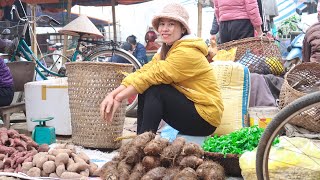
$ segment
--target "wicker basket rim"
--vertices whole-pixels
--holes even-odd
[[[311,68],[319,67],[320,70],[320,66],[319,66],[320,64],[317,62],[305,62],[307,63],[302,63],[298,65],[296,65],[287,72],[284,77],[285,79],[289,78],[287,76],[289,75],[294,71],[298,69],[298,70],[301,69],[308,69],[308,67],[313,67]]]
[[[247,38],[244,38],[239,40],[235,40],[231,41],[221,44],[217,45],[221,47],[222,46],[227,46],[239,44],[247,43],[247,42],[260,41],[271,43],[275,41],[274,40],[266,37],[251,37]]]
[[[79,65],[86,65],[84,64],[91,65],[109,65],[113,66],[126,67],[133,67],[133,65],[132,64],[122,63],[105,62],[100,62],[84,61],[81,61],[77,62],[68,62],[65,64],[66,66]]]
[[[223,155],[225,154],[214,152],[209,152],[205,151],[204,154],[204,155],[208,157],[208,156],[211,157],[220,158],[232,158],[239,159],[240,155],[241,154],[226,154],[226,157]]]

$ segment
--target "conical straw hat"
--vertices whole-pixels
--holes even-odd
[[[84,15],[80,15],[80,16],[69,23],[61,29],[60,28],[59,33],[68,35],[73,36],[77,36],[84,35],[81,37],[91,37],[102,38],[103,36],[101,33],[91,21],[90,21],[88,17]]]

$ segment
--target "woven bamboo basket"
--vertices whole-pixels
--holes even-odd
[[[265,37],[250,37],[245,39],[236,40],[221,44],[218,45],[218,50],[229,50],[232,48],[237,48],[235,59],[244,65],[248,67],[251,72],[262,74],[268,74],[281,75],[285,73],[284,68],[281,61],[281,55],[279,47],[275,43],[272,39]],[[250,55],[247,53],[250,52]]]
[[[320,63],[310,62],[312,63],[303,63],[292,68],[285,76],[283,85],[282,85],[279,97],[279,106],[281,109],[293,101],[305,95],[314,91],[319,91],[320,85]],[[309,109],[294,117],[290,122],[290,123],[304,128],[310,131],[316,132],[320,132],[320,107],[313,107]]]
[[[240,155],[234,154],[226,154],[226,156],[223,155],[225,154],[219,153],[209,152],[205,152],[204,155],[205,159],[209,159],[219,163],[224,169],[225,170],[225,174],[230,176],[237,177],[241,177],[241,171],[239,163],[239,159]]]
[[[92,148],[112,149],[116,149],[120,147],[122,141],[113,141],[118,137],[122,136],[124,122],[125,118],[126,102],[123,102],[115,114],[111,124],[107,124],[100,116],[100,104],[106,95],[118,87],[121,83],[124,77],[123,72],[129,73],[133,71],[133,66],[128,64],[120,64],[104,62],[73,62],[71,63],[66,63],[66,66],[68,78],[68,91],[71,116],[72,134],[72,142],[77,145]]]

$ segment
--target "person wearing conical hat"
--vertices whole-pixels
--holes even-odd
[[[185,8],[181,5],[176,3],[172,3],[165,6],[160,13],[153,17],[152,22],[154,29],[158,32],[162,39],[163,43],[159,52],[155,54],[151,61],[135,72],[130,74],[123,80],[121,85],[105,97],[100,106],[101,117],[109,123],[112,122],[113,116],[115,112],[119,107],[121,102],[134,95],[138,94],[138,106],[137,129],[138,134],[148,131],[156,132],[160,122],[162,119],[175,129],[186,135],[201,136],[211,135],[220,124],[223,110],[223,105],[218,85],[212,68],[206,58],[208,51],[207,46],[203,40],[191,34],[191,30],[188,23],[189,15]]]

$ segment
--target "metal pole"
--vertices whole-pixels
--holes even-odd
[[[114,41],[117,41],[116,24],[115,9],[115,3],[116,5],[115,0],[111,0],[112,10],[113,23],[114,39],[113,37]]]
[[[198,27],[197,36],[200,37],[201,37],[202,31],[202,5],[199,0],[198,1]]]
[[[37,42],[37,38],[36,23],[34,23],[31,25],[33,30],[34,36],[31,36],[34,38],[31,38],[31,48],[33,52],[35,57],[39,56],[38,55],[38,50],[36,42]],[[31,6],[31,10],[32,16],[31,14],[32,18],[32,21],[35,21],[36,15],[36,6],[37,5],[33,4]]]
[[[66,24],[69,23],[70,19],[71,10],[72,4],[72,0],[68,0],[67,9],[67,15]],[[68,35],[64,35],[63,38],[64,36],[63,45],[63,55],[66,55],[67,53],[68,37]],[[64,58],[62,58],[62,64],[65,64],[66,62],[65,63],[66,59]]]

